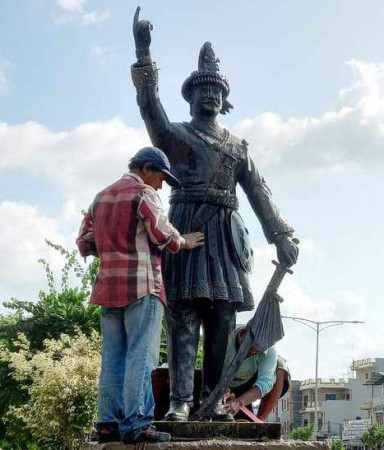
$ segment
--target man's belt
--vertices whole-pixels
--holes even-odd
[[[181,189],[176,189],[172,190],[169,200],[170,204],[187,203],[205,203],[216,206],[224,206],[236,210],[238,209],[239,203],[236,195],[232,193],[228,190],[211,188],[185,188]]]

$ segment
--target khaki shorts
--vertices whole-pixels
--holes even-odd
[[[282,370],[285,372],[284,377],[284,384],[282,393],[280,397],[280,398],[284,396],[287,392],[289,388],[290,384],[290,378],[291,378],[289,369],[287,363],[287,362],[284,358],[279,355],[277,361],[277,366],[276,371],[278,370]]]

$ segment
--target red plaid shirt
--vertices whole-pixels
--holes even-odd
[[[107,307],[123,307],[149,294],[153,294],[159,297],[165,305],[166,300],[161,271],[161,250],[165,249],[172,252],[180,251],[181,239],[180,234],[169,222],[167,216],[163,210],[159,196],[151,186],[146,185],[140,177],[135,174],[127,173],[119,180],[99,193],[94,200],[82,222],[76,243],[82,256],[94,255],[100,257],[100,269],[90,299],[91,303]]]

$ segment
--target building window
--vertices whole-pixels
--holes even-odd
[[[325,400],[336,400],[336,394],[325,394]]]

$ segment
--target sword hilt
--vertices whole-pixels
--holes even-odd
[[[293,274],[293,271],[287,267],[282,265],[278,262],[274,260],[272,260],[272,264],[273,264],[277,267],[278,267],[283,271],[290,274]]]

